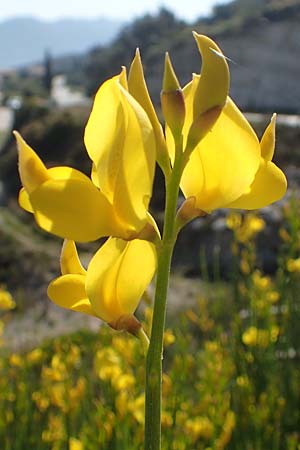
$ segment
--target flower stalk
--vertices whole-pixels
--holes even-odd
[[[177,203],[179,190],[179,186],[182,172],[182,137],[176,143],[176,155],[172,172],[170,179],[166,183],[166,203],[163,236],[158,256],[158,261],[156,287],[153,316],[151,335],[146,364],[146,396],[145,419],[145,450],[161,450],[161,415],[162,393],[162,370],[163,348],[163,337],[165,325],[167,294],[169,282],[171,262],[174,248],[176,242],[177,232],[175,224]]]

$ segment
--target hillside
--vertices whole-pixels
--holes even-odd
[[[146,16],[137,20],[122,30],[112,44],[105,48],[101,47],[95,48],[82,59],[82,82],[90,94],[94,93],[101,82],[119,71],[121,64],[129,66],[136,47],[140,47],[148,84],[155,103],[159,102],[164,55],[168,49],[180,81],[184,84],[190,80],[191,73],[200,71],[200,59],[192,35],[192,30],[208,35],[216,40],[224,52],[232,61],[231,65],[232,86],[231,95],[244,110],[252,110],[264,112],[274,111],[288,113],[300,113],[300,87],[299,83],[300,71],[300,0],[237,0],[228,4],[216,7],[211,18],[200,19],[192,26],[188,26],[183,22],[176,19],[170,12],[163,10],[156,16]]]
[[[56,56],[66,54],[84,52],[94,45],[107,44],[116,36],[122,24],[118,21],[101,18],[90,20],[67,19],[49,22],[43,21],[28,17],[29,18],[16,18],[0,22],[0,69],[15,67],[24,65],[42,60],[45,50]]]

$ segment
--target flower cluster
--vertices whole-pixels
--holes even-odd
[[[202,75],[195,75],[190,83],[181,90],[168,54],[166,58],[162,95],[162,110],[166,125],[163,131],[150,98],[145,81],[140,56],[137,51],[130,68],[128,78],[124,67],[121,73],[105,82],[99,89],[85,131],[84,141],[92,164],[91,177],[69,167],[58,167],[47,169],[40,159],[16,131],[19,154],[19,171],[23,187],[20,192],[19,203],[26,210],[34,214],[35,220],[41,228],[65,239],[61,257],[61,276],[51,283],[48,290],[49,297],[58,305],[99,317],[115,328],[135,332],[139,326],[132,315],[156,270],[157,249],[160,238],[158,228],[148,210],[151,196],[156,160],[161,167],[168,183],[177,157],[180,151],[180,186],[188,204],[184,214],[184,223],[194,217],[221,207],[255,209],[269,204],[285,195],[286,179],[282,172],[272,161],[275,142],[275,117],[274,115],[260,142],[248,122],[228,95],[229,87],[229,71],[227,61],[218,46],[208,37],[194,33],[202,59]],[[80,263],[74,241],[83,242],[96,240],[102,237],[109,237],[92,258],[86,271]]]

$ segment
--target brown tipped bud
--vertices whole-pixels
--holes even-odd
[[[165,59],[164,75],[163,82],[163,92],[175,91],[181,88],[177,78],[173,67],[169,56],[168,52],[166,52]]]
[[[128,314],[130,315],[124,315],[120,316],[117,320],[111,323],[109,323],[109,326],[114,329],[120,331],[126,331],[135,336],[137,336],[141,328],[141,324],[138,320],[134,315]]]
[[[178,136],[181,132],[184,123],[185,117],[185,106],[184,97],[177,78],[171,63],[168,53],[166,53],[164,74],[163,83],[163,89],[161,93],[161,98],[162,110],[165,121],[174,136]]]
[[[176,217],[178,229],[179,228],[180,229],[186,224],[197,217],[202,217],[208,214],[204,211],[200,209],[195,206],[196,201],[196,197],[191,196],[187,198],[180,207],[177,213],[177,219]]]

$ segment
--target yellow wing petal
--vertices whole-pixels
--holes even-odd
[[[122,235],[126,232],[120,228],[114,216],[113,209],[101,192],[96,188],[90,180],[86,181],[69,178],[71,179],[49,180],[40,185],[31,195],[30,199],[36,220],[40,227],[47,231],[64,238],[81,242],[85,242],[95,240],[102,236],[113,235]]]
[[[120,76],[116,76],[103,84],[99,89],[96,95],[92,111],[86,126],[84,138],[85,143],[88,153],[94,164],[97,170],[101,171],[98,175],[98,182],[101,189],[111,203],[113,200],[113,195],[116,177],[117,177],[122,153],[122,149],[125,130],[125,125],[123,108],[120,99],[120,86],[118,82]]]
[[[20,188],[22,189],[19,191],[18,201],[20,206],[25,210],[31,213],[35,212],[34,211],[31,204],[29,196],[27,192],[24,188]]]
[[[122,253],[126,247],[127,242],[113,238],[109,238],[103,245],[94,256],[90,262],[87,273],[86,282],[86,290],[91,303],[98,316],[108,323],[113,322],[123,314],[115,294],[115,281],[116,273],[118,269]]]
[[[14,131],[15,136],[17,141],[18,152],[19,168],[19,172],[22,184],[25,189],[29,194],[35,190],[39,185],[50,178],[47,169],[41,160],[34,151],[24,140],[18,132]]]
[[[59,277],[54,280],[49,284],[47,292],[50,299],[57,305],[64,308],[94,316],[96,316],[87,297],[85,289],[85,275],[80,275],[68,274]]]
[[[228,65],[226,59],[215,42],[206,36],[198,34],[194,32],[194,35],[200,52],[202,57],[202,62],[201,77],[196,90],[194,98],[194,118],[197,118],[201,114],[217,106],[224,106],[228,95],[230,78]]]
[[[285,176],[281,170],[272,162],[261,159],[260,167],[248,192],[239,197],[239,198],[226,206],[226,207],[231,208],[256,209],[264,207],[280,199],[285,195],[287,187],[287,181]]]
[[[138,305],[141,298],[147,287],[151,281],[156,270],[157,261],[156,260],[156,250],[154,245],[147,241],[135,239],[129,242],[128,243],[122,255],[122,260],[120,265],[116,282],[116,295],[119,301],[120,306],[125,313],[133,313]]]
[[[205,211],[209,211],[221,207],[238,198],[252,184],[260,162],[260,147],[257,137],[247,121],[232,101],[228,99],[227,103],[217,121],[210,132],[204,137],[192,153],[184,171],[181,183],[181,187],[186,198],[196,196],[196,207]]]
[[[79,259],[76,247],[75,242],[70,240],[65,240],[63,244],[61,253],[60,260],[61,271],[63,275],[68,274],[75,274],[86,275],[86,271],[82,265]]]
[[[128,92],[119,83],[117,76],[102,85],[97,94],[93,108],[85,132],[85,142],[90,156],[97,170],[99,187],[109,201],[113,204],[116,214],[124,227],[128,227],[137,232],[145,225],[148,205],[152,192],[152,187],[155,163],[155,141],[152,127],[148,117],[144,110]],[[92,178],[95,184],[95,173]]]
[[[126,242],[119,239],[110,238],[99,250],[92,259],[88,268],[86,283],[86,289],[93,308],[102,319],[109,323],[117,321],[122,315],[131,314],[135,311],[142,295],[152,278],[156,268],[156,259],[155,246],[147,241],[137,240]]]
[[[92,165],[91,175],[91,179],[94,184],[99,188],[100,188],[99,183],[97,169],[94,163]]]
[[[64,180],[70,179],[70,178],[89,182],[90,178],[86,175],[80,171],[71,167],[67,166],[59,166],[48,169],[48,174],[50,178],[59,180],[60,179],[66,179]]]
[[[269,124],[264,133],[260,143],[261,147],[261,155],[264,159],[266,161],[271,161],[273,157],[275,148],[275,133],[276,119],[276,115],[275,113],[272,117],[270,124]]]
[[[275,131],[276,115],[274,114],[269,125],[268,126],[265,131],[260,144],[261,148],[261,157],[259,169],[251,186],[236,200],[228,205],[229,208],[233,208],[254,209],[261,208],[281,199],[285,195],[287,187],[287,181],[284,174],[271,160],[273,156],[275,147]]]
[[[152,189],[156,156],[155,141],[152,127],[145,112],[129,93],[121,89],[121,99],[126,120],[125,134],[123,137],[122,160],[116,181],[115,187],[113,204],[117,214],[121,221],[131,224],[137,231],[141,229],[147,221],[147,214],[149,202],[152,194]]]

